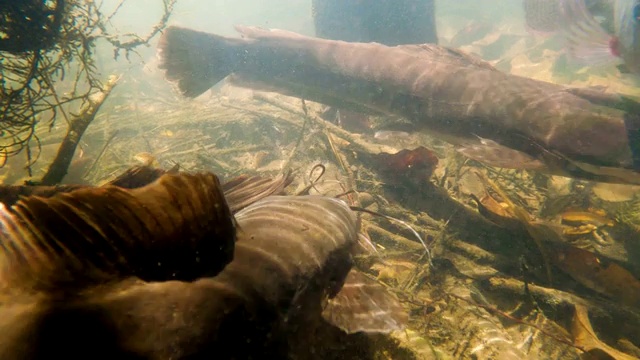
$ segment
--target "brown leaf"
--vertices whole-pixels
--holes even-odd
[[[504,206],[488,194],[486,194],[480,198],[478,198],[472,194],[471,196],[477,204],[479,213],[488,220],[501,227],[514,230],[519,229],[524,229],[522,222],[518,219]]]
[[[600,340],[595,333],[589,320],[587,308],[582,305],[575,305],[575,311],[571,327],[571,333],[572,333],[575,345],[582,348],[588,353],[594,353],[603,352],[615,360],[632,360],[636,358],[611,347]],[[603,357],[595,357],[599,359]]]

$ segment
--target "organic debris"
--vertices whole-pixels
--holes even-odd
[[[90,167],[83,167],[83,182],[96,185],[108,183],[134,188],[154,178],[164,169],[213,172],[230,181],[222,185],[234,213],[255,200],[251,188],[261,194],[318,195],[340,198],[359,211],[360,243],[369,250],[353,257],[362,275],[393,292],[402,302],[409,315],[409,330],[389,334],[358,337],[357,343],[371,345],[380,359],[516,358],[521,359],[572,359],[588,355],[624,359],[639,355],[633,349],[640,348],[640,259],[640,199],[637,187],[596,184],[532,172],[493,168],[473,161],[441,141],[424,134],[408,134],[400,141],[347,130],[346,117],[336,123],[323,119],[324,105],[271,93],[244,91],[245,97],[229,96],[229,86],[187,102],[172,96],[117,95],[125,88],[122,83],[102,106],[78,143],[84,157],[94,159]],[[582,73],[560,75],[552,71],[560,56],[556,51],[543,49],[544,42],[524,41],[522,35],[490,33],[466,46],[491,55],[510,43],[515,43],[496,63],[518,74],[549,80],[573,80],[573,86],[588,82],[609,84],[613,79]],[[20,187],[3,188],[13,195],[8,203],[16,202],[21,195],[37,194],[46,197],[49,192],[63,191],[58,183],[54,188]],[[9,163],[1,173],[8,185],[21,182],[22,165]],[[42,178],[55,152],[44,152],[29,181]],[[40,137],[43,146],[60,143],[65,132],[55,130]],[[367,124],[374,130],[395,119],[367,115]],[[622,81],[611,89],[635,94],[638,90]],[[133,165],[153,165],[135,170],[139,177],[119,176]],[[344,334],[334,334],[336,345],[344,341]]]

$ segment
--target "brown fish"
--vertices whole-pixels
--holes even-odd
[[[74,191],[83,188],[90,187],[84,184],[66,184],[64,185],[0,185],[0,202],[6,206],[10,206],[16,203],[21,197],[28,196],[36,196],[48,198],[56,194]],[[179,168],[177,165],[167,171],[147,166],[138,166],[130,168],[107,184],[129,189],[138,188],[149,184],[157,179],[162,175],[166,173],[177,173]]]
[[[315,33],[318,37],[336,40],[363,42],[375,42],[387,45],[434,43],[438,42],[435,18],[435,0],[378,0],[374,1],[348,0],[312,0],[312,12],[315,28]],[[339,109],[328,107],[321,116],[324,119],[336,123],[345,129],[352,132],[367,133],[371,131],[371,120],[367,115],[345,109]]]
[[[497,163],[500,167],[525,168],[549,173],[591,180],[619,183],[640,184],[640,104],[624,98],[586,90],[576,91],[562,86],[500,72],[487,63],[457,50],[426,44],[389,47],[374,43],[351,43],[313,38],[280,30],[267,30],[251,27],[237,27],[244,38],[231,38],[175,27],[167,28],[159,42],[159,55],[168,80],[175,81],[184,96],[195,97],[228,76],[238,84],[305,98],[343,108],[374,113],[401,116],[411,121],[415,128],[467,149],[465,155],[488,164]],[[482,150],[484,143],[491,143],[489,154]]]
[[[226,199],[227,199],[232,213],[236,212],[249,204],[268,196],[282,193],[283,189],[291,183],[293,179],[290,171],[279,175],[274,178],[266,178],[259,176],[253,176],[241,175],[222,184],[222,188]],[[86,185],[58,185],[54,186],[32,185],[0,185],[0,203],[10,206],[14,204],[23,196],[51,197],[59,193],[69,192],[90,187]],[[177,174],[180,166],[176,165],[169,170],[165,170],[148,166],[136,166],[129,169],[106,184],[127,189],[132,189],[146,186],[165,174]]]
[[[0,260],[3,268],[0,277],[5,284],[19,283],[21,287],[28,286],[34,289],[75,289],[88,283],[93,284],[134,276],[147,281],[183,280],[188,281],[205,276],[213,276],[232,259],[235,237],[235,222],[227,205],[218,178],[212,174],[190,175],[163,175],[149,186],[129,190],[110,185],[97,188],[84,188],[46,198],[34,196],[23,198],[8,209],[3,203],[0,224],[2,231]]]
[[[256,359],[268,356],[283,358],[298,346],[309,353],[317,330],[328,327],[322,315],[328,298],[334,298],[324,312],[326,320],[345,331],[389,331],[403,327],[407,315],[394,297],[352,270],[351,254],[358,238],[355,216],[343,201],[317,196],[271,196],[245,207],[233,219],[215,176],[210,174],[190,175],[164,175],[145,187],[130,190],[111,186],[81,189],[47,198],[29,197],[22,199],[10,209],[2,207],[0,221],[0,341],[0,359],[84,358],[99,359]],[[325,349],[317,343],[318,358],[326,359]],[[230,185],[237,190],[244,179]],[[232,260],[228,249],[234,249]]]

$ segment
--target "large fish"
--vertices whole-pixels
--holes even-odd
[[[435,18],[435,0],[378,0],[372,1],[350,0],[312,0],[312,11],[316,36],[327,39],[357,42],[374,42],[390,45],[433,43],[438,42]],[[363,114],[343,109],[329,108],[322,113],[322,118],[335,122],[347,130],[355,132],[370,132],[370,118]]]
[[[388,331],[402,327],[407,315],[394,297],[383,291],[381,286],[352,269],[351,255],[358,238],[355,216],[343,201],[319,196],[272,196],[247,205],[248,199],[256,199],[255,188],[271,191],[278,180],[269,183],[240,179],[227,183],[226,192],[234,193],[235,204],[227,203],[219,181],[213,174],[168,174],[141,188],[125,189],[111,185],[97,188],[87,187],[46,197],[26,196],[10,207],[0,205],[0,359],[47,359],[55,357],[74,359],[232,359],[286,358],[298,346],[298,351],[315,352],[320,359],[328,358],[322,345],[312,342],[323,327],[347,332],[364,331]],[[242,209],[232,216],[232,208]]]
[[[487,164],[503,167],[532,169],[549,173],[605,182],[640,184],[640,106],[631,100],[586,89],[575,89],[500,72],[487,63],[456,50],[434,45],[405,45],[390,47],[374,43],[353,43],[312,38],[280,30],[267,30],[250,27],[237,27],[244,38],[229,38],[177,27],[167,28],[159,42],[159,55],[168,80],[176,82],[183,95],[193,98],[231,74],[235,83],[313,100],[335,106],[374,113],[399,115],[410,120],[414,128],[428,132],[461,147],[464,154]]]

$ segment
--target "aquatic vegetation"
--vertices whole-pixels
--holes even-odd
[[[86,103],[92,101],[92,96],[108,93],[112,85],[103,85],[105,78],[95,64],[96,42],[107,40],[114,48],[114,57],[124,50],[127,56],[139,46],[145,44],[165,26],[176,0],[163,0],[165,14],[147,36],[114,34],[109,23],[120,7],[112,14],[104,14],[99,2],[76,0],[40,1],[30,1],[3,4],[0,8],[2,16],[0,51],[2,62],[0,77],[0,167],[6,163],[8,157],[17,155],[23,151],[26,157],[26,167],[31,177],[31,167],[40,157],[40,138],[46,129],[52,128],[56,121],[65,121],[80,137],[88,124],[81,124],[82,120],[90,122],[91,111],[86,111]],[[70,143],[68,151],[61,154],[63,159],[70,159],[78,143]],[[68,168],[68,162],[58,165],[57,171]],[[57,174],[51,183],[59,182],[62,178]],[[74,122],[80,116],[80,121]]]
[[[296,215],[309,211],[312,226],[302,229],[318,234],[336,218],[357,227],[361,235],[349,234],[349,241],[358,245],[351,258],[358,272],[349,272],[344,294],[324,309],[323,319],[335,322],[329,327],[311,325],[290,343],[305,356],[311,348],[322,353],[316,358],[330,357],[376,359],[466,358],[571,359],[592,354],[618,359],[639,358],[640,308],[640,261],[636,256],[640,250],[640,201],[638,186],[598,183],[542,174],[531,170],[500,169],[471,159],[436,136],[408,133],[400,139],[369,134],[398,120],[385,114],[366,114],[370,131],[356,131],[347,124],[325,120],[323,104],[258,90],[236,90],[230,84],[189,101],[140,95],[120,83],[121,102],[105,102],[83,135],[83,155],[95,160],[83,174],[84,182],[138,189],[168,172],[216,172],[232,214],[241,213],[239,230],[251,229],[238,237],[250,266],[235,265],[225,276],[241,273],[258,280],[257,292],[288,301],[281,291],[294,283],[277,271],[263,271],[274,263],[264,260],[264,254],[281,253],[293,268],[307,275],[313,273],[313,262],[295,241],[262,243],[258,235],[273,234],[274,239],[297,228],[292,221],[267,221],[284,207]],[[455,42],[465,42],[464,49],[490,58],[496,67],[511,74],[580,87],[605,95],[618,92],[637,98],[639,89],[629,75],[564,67],[562,51],[550,41],[511,30],[499,24],[480,26],[474,34],[450,32]],[[7,206],[30,194],[47,200],[53,194],[86,188],[87,184],[47,186],[7,186],[0,188],[0,197]],[[376,299],[382,287],[402,304],[378,313],[392,316],[397,322],[377,321],[370,306],[339,312],[356,299]],[[342,218],[347,208],[328,199],[309,204],[307,198],[319,195],[341,199],[354,209],[365,209]],[[345,334],[364,329],[384,329],[382,334]],[[318,210],[315,206],[326,201],[338,212]],[[150,291],[148,305],[167,294]],[[220,309],[202,306],[199,313],[221,314]],[[254,204],[261,197],[276,194],[287,196]],[[149,313],[144,307],[133,307],[131,313],[142,316]],[[495,146],[488,138],[478,136],[479,144]],[[263,252],[251,252],[250,247],[259,243]],[[34,166],[34,176],[47,171]],[[132,164],[150,165],[127,170]],[[289,251],[273,250],[281,245]],[[390,216],[403,222],[387,221]]]

